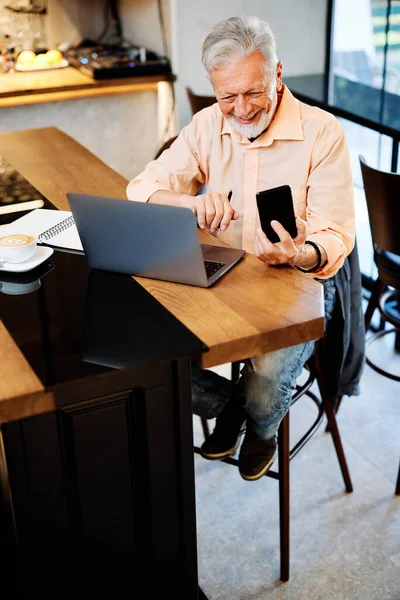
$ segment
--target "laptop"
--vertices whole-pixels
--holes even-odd
[[[67,193],[67,197],[85,254],[89,268],[140,276],[207,288],[211,286],[234,266],[245,254],[245,250],[217,246],[200,244],[197,229],[197,220],[190,209],[77,193]]]

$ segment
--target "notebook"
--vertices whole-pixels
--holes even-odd
[[[244,250],[221,246],[201,245],[198,236],[196,219],[190,209],[163,205],[75,193],[68,193],[67,197],[89,266],[95,269],[141,276],[202,287],[209,287],[236,265],[245,254]]]
[[[38,243],[51,246],[57,248],[83,252],[81,241],[71,212],[51,209],[36,209],[10,223],[4,226],[0,229],[1,236],[19,232],[34,235],[38,238]]]

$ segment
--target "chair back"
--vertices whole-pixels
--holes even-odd
[[[170,138],[165,142],[163,144],[156,152],[154,159],[155,161],[164,151],[164,150],[168,149],[177,138],[178,136],[176,135]]]
[[[186,89],[188,96],[192,112],[193,115],[203,109],[216,103],[217,101],[215,96],[201,95],[194,94],[192,90],[188,86]]]
[[[395,173],[386,172],[380,171],[368,166],[364,158],[359,156],[369,217],[372,240],[376,251],[381,250],[395,254],[400,256],[400,175]]]

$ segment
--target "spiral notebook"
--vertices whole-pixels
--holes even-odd
[[[24,233],[36,236],[39,244],[46,245],[56,248],[75,251],[83,252],[83,247],[71,212],[51,209],[35,209],[22,217],[0,228],[0,235],[2,236],[11,233]]]

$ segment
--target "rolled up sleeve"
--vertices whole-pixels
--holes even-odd
[[[346,257],[354,247],[355,239],[355,217],[353,183],[349,154],[344,132],[342,127],[336,120],[332,120],[321,132],[316,141],[313,152],[313,159],[308,180],[307,209],[307,239],[319,243],[327,252],[328,261],[322,269],[314,272],[320,279],[328,278],[334,275],[343,264]]]

